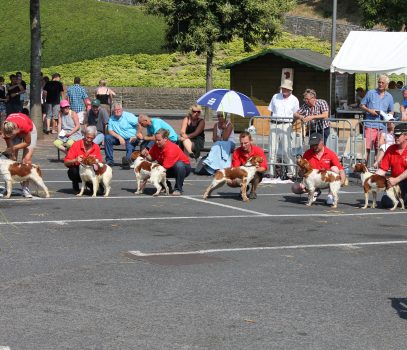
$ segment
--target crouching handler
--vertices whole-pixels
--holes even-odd
[[[80,190],[79,185],[82,181],[81,180],[79,169],[80,163],[85,157],[90,155],[94,157],[101,162],[103,162],[102,154],[98,145],[93,142],[97,134],[96,126],[88,126],[85,131],[85,137],[73,143],[64,159],[64,164],[68,169],[68,176],[72,183],[73,189],[76,195]],[[103,192],[103,188],[99,187],[99,190]]]
[[[149,151],[145,148],[141,153],[148,161],[156,161],[166,169],[167,169],[167,178],[175,178],[175,185],[174,190],[172,193],[173,196],[180,196],[183,192],[183,184],[185,177],[189,176],[191,169],[189,158],[185,154],[180,148],[179,146],[169,140],[169,131],[161,128],[155,134],[155,142]],[[167,181],[167,182],[171,189],[171,184]]]
[[[342,187],[346,181],[346,175],[343,167],[339,161],[338,157],[335,152],[331,150],[324,145],[324,139],[321,133],[314,133],[310,135],[309,142],[310,148],[304,153],[303,158],[309,161],[313,169],[322,170],[329,170],[335,173],[340,175],[341,181]],[[292,192],[296,194],[302,194],[308,192],[303,183],[295,183],[292,187]],[[330,192],[327,197],[326,204],[331,205],[334,203],[334,198]],[[318,188],[314,195],[314,201],[320,196],[321,192]]]
[[[256,174],[251,182],[252,188],[249,194],[249,199],[256,199],[257,197],[256,190],[258,185],[261,181],[265,172],[267,169],[267,160],[265,155],[263,149],[257,146],[252,144],[252,137],[250,133],[245,131],[240,134],[239,138],[240,142],[240,147],[236,148],[233,153],[232,158],[232,167],[237,167],[245,165],[247,163],[248,159],[254,156],[260,156],[263,160],[262,164],[256,169]],[[226,183],[231,187],[241,187],[240,183],[235,181]]]

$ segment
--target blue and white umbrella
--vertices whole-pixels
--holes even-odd
[[[202,96],[197,100],[197,104],[208,107],[217,112],[222,112],[236,114],[244,117],[247,116],[252,117],[261,115],[252,101],[249,97],[241,93],[232,90],[224,89],[214,89],[209,91]]]

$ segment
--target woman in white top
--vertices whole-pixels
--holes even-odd
[[[394,144],[395,140],[394,135],[394,128],[395,126],[393,120],[395,119],[390,119],[387,124],[387,131],[380,134],[379,145],[379,149],[377,157],[375,163],[372,165],[376,168],[378,167],[388,147]]]
[[[232,123],[226,119],[226,115],[221,112],[217,113],[218,122],[214,124],[213,135],[213,141],[214,143],[207,157],[198,164],[195,170],[196,174],[206,175],[210,175],[214,174],[216,170],[230,167],[232,158],[232,154],[235,147],[234,131]]]

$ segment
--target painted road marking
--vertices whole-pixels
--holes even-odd
[[[212,249],[192,251],[166,252],[160,252],[144,253],[140,251],[128,251],[128,253],[133,255],[142,257],[153,256],[187,255],[202,254],[230,252],[253,251],[270,250],[284,250],[299,249],[322,248],[351,248],[365,246],[395,245],[400,244],[407,244],[407,240],[402,241],[387,241],[367,242],[345,243],[321,244],[300,245],[282,246],[256,247],[229,248],[221,249]]]
[[[256,219],[271,218],[275,219],[284,218],[296,218],[303,217],[307,218],[312,217],[324,218],[333,217],[337,218],[346,217],[353,217],[374,216],[374,218],[380,220],[387,215],[406,215],[407,211],[393,212],[387,211],[378,213],[376,212],[366,212],[357,214],[349,213],[317,213],[313,214],[309,213],[299,214],[269,214],[243,215],[245,214],[237,215],[228,215],[196,216],[187,216],[165,217],[144,217],[136,218],[132,217],[122,218],[103,218],[81,219],[44,220],[40,221],[16,221],[0,222],[0,226],[5,225],[18,225],[41,224],[52,224],[63,225],[71,223],[77,223],[92,222],[96,224],[100,224],[100,222],[119,222],[150,221],[158,221],[189,220],[196,220],[201,219],[205,220],[212,219],[221,219],[256,218]],[[237,210],[241,208],[233,208]]]

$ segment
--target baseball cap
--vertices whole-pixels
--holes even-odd
[[[65,99],[60,101],[60,106],[61,108],[68,107],[70,106],[70,102],[69,104],[68,100]]]
[[[323,136],[319,133],[312,133],[309,138],[309,145],[312,146],[319,144],[322,139],[323,141]]]
[[[99,99],[94,99],[91,101],[91,105],[94,106],[100,106],[100,104],[101,104]]]
[[[403,134],[403,133],[407,133],[407,124],[406,124],[402,123],[404,124],[399,124],[395,126],[394,130],[394,134],[395,136],[399,136]]]

